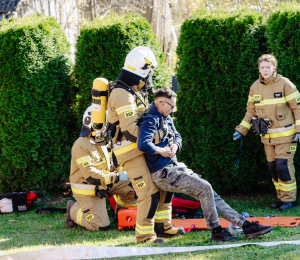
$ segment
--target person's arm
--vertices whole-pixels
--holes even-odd
[[[182,140],[181,136],[176,129],[174,125],[173,118],[172,121],[172,125],[174,132],[175,136],[175,140],[174,140],[178,147],[177,152],[180,152],[182,148]]]
[[[76,162],[84,179],[89,183],[95,185],[108,185],[112,183],[117,183],[119,180],[119,173],[117,172],[111,172],[103,170],[99,170],[96,168],[97,162],[94,162],[94,161],[91,157],[88,151],[82,147],[78,147],[76,150],[75,159],[76,157]]]
[[[251,127],[250,120],[251,122],[251,118],[256,116],[254,101],[253,95],[255,94],[254,91],[254,84],[251,86],[248,98],[247,109],[245,116],[242,121],[235,129],[238,132],[244,136],[246,136]]]

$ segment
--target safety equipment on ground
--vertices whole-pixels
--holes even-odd
[[[240,133],[237,131],[235,131],[233,135],[233,140],[236,140],[242,137],[241,133]]]
[[[12,193],[0,194],[0,213],[5,213],[18,212],[16,211],[22,212],[27,210],[27,198],[28,192],[14,192]]]
[[[252,124],[254,134],[259,135],[265,136],[267,134],[268,130],[268,129],[272,124],[270,119],[264,119],[260,117],[261,118],[252,117],[250,121],[251,126]]]
[[[126,171],[123,171],[119,173],[119,181],[127,181],[129,179]]]
[[[154,54],[149,48],[141,46],[139,46],[130,51],[126,57],[125,62],[123,69],[128,71],[143,78],[146,78],[152,69],[153,69],[157,66],[157,62]]]
[[[295,135],[294,141],[297,141],[295,142],[300,141],[300,133],[296,133],[296,137]]]
[[[99,142],[103,142],[107,136],[107,129],[108,125],[107,120],[107,115],[106,108],[107,110],[108,90],[108,83],[107,79],[103,78],[97,78],[93,81],[92,96],[91,117],[92,126],[95,131],[95,139]]]

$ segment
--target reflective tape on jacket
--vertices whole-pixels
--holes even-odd
[[[248,102],[254,102],[253,99],[253,97],[249,96],[248,97]]]
[[[91,185],[81,184],[71,183],[71,186],[72,192],[77,194],[84,195],[95,195],[95,191],[96,185]]]
[[[135,104],[134,105],[130,104],[130,105],[123,106],[117,109],[116,108],[117,115],[121,115],[119,114],[126,112],[135,111],[137,108]]]
[[[137,143],[133,143],[129,141],[122,141],[121,145],[119,147],[118,145],[114,145],[114,149],[113,151],[116,156],[120,155],[129,151],[133,150],[137,148]],[[127,144],[128,142],[131,144],[127,145],[123,145],[123,142]]]
[[[171,209],[169,210],[161,211],[157,211],[155,214],[155,219],[159,220],[160,219],[171,219],[172,215],[172,211]]]
[[[286,101],[290,101],[291,99],[295,98],[300,95],[299,91],[297,91],[287,96],[285,96]]]
[[[101,162],[94,164],[94,166],[98,166],[103,164],[107,162],[106,160],[102,160]]]
[[[124,208],[133,207],[137,205],[137,203],[133,204],[129,204],[124,202],[120,199],[120,196],[116,197],[118,196],[114,195],[113,196],[115,200],[118,205]]]
[[[136,231],[141,234],[149,234],[154,233],[154,225],[152,226],[140,226],[137,222],[136,225]]]
[[[259,101],[259,103],[254,102],[255,106],[261,106],[275,104],[286,103],[286,99],[284,98],[277,98],[273,99],[266,99],[262,101]]]
[[[295,129],[295,124],[292,124],[292,125],[288,127],[284,127],[271,129],[269,128],[267,133],[269,134],[278,133],[282,133],[290,130]]]
[[[300,125],[300,120],[296,120],[295,124],[298,125]]]
[[[245,127],[249,130],[251,126],[248,122],[244,121],[243,121],[239,124]]]
[[[85,156],[83,157],[82,157],[76,160],[76,161],[78,165],[85,162],[90,161],[93,159],[89,156]]]
[[[264,136],[263,137],[261,133],[260,135],[261,137],[266,138],[274,138],[285,137],[290,136],[294,134],[295,134],[295,129],[292,129],[284,132],[278,133],[270,133],[269,135],[269,133]]]

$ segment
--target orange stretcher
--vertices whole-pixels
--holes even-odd
[[[278,226],[283,227],[283,226],[288,227],[297,227],[300,223],[300,217],[272,217],[268,218],[260,217],[252,217],[246,219],[249,221],[258,221],[259,224],[264,225]],[[130,207],[126,209],[120,209],[118,212],[118,229],[122,230],[123,229],[134,229],[136,221],[136,217],[137,211],[136,207]],[[188,233],[192,229],[209,229],[206,225],[205,220],[201,218],[195,219],[173,219],[172,224],[176,227],[183,227]],[[219,220],[222,227],[227,229],[231,223],[221,217]]]

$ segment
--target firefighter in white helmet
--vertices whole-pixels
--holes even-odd
[[[91,121],[91,105],[85,112],[83,118],[83,124],[80,135],[72,147],[72,154],[70,176],[70,181],[73,194],[77,202],[69,200],[67,204],[66,223],[70,228],[78,224],[89,230],[106,230],[110,228],[110,223],[106,208],[106,201],[105,197],[113,194],[116,201],[116,206],[115,213],[120,208],[126,208],[132,206],[136,206],[136,195],[129,180],[126,172],[122,172],[112,171],[110,164],[110,155],[107,150],[106,146],[100,146],[103,140],[99,139],[95,139],[93,125]],[[118,197],[114,195],[119,195]]]
[[[184,228],[174,228],[171,223],[171,202],[173,193],[161,191],[155,186],[152,179],[143,154],[137,147],[137,138],[139,130],[138,121],[144,111],[149,105],[147,98],[147,94],[152,88],[152,70],[158,65],[154,54],[149,48],[140,46],[135,48],[128,53],[123,69],[117,79],[108,101],[108,117],[110,124],[115,125],[115,133],[112,142],[112,157],[115,167],[118,167],[119,171],[126,171],[136,193],[138,197],[137,206],[137,215],[135,231],[137,242],[163,243],[165,239],[157,238],[155,231],[155,223],[159,223],[164,229],[157,232],[161,235],[172,236],[184,234]]]

